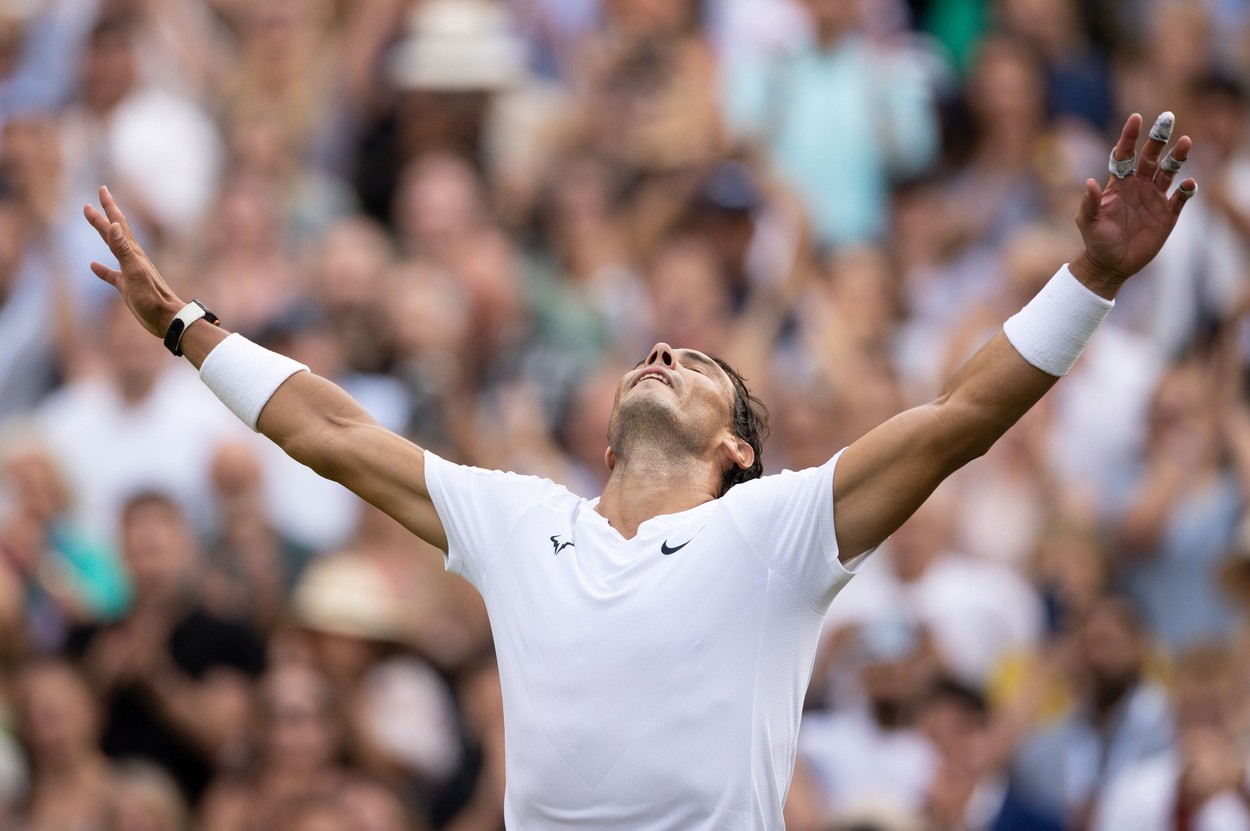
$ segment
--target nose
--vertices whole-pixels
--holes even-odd
[[[675,362],[673,351],[671,347],[665,342],[659,342],[654,346],[645,362],[645,366],[660,365],[669,368],[673,367]]]

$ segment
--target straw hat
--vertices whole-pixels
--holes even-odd
[[[508,14],[500,4],[486,0],[427,0],[416,7],[409,21],[410,35],[391,52],[387,68],[388,79],[399,88],[444,91],[488,91],[502,89],[515,83],[527,70],[526,44],[512,31]]]
[[[381,570],[371,561],[352,555],[335,555],[315,562],[304,572],[293,593],[292,606],[299,625],[309,630],[377,641],[403,641],[404,631],[398,599]]]

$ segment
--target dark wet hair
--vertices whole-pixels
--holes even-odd
[[[734,433],[749,444],[754,452],[754,460],[751,466],[743,469],[733,464],[723,475],[719,496],[723,496],[734,485],[760,478],[763,472],[762,457],[762,447],[769,434],[768,410],[761,400],[750,392],[742,375],[724,360],[714,355],[708,356],[727,373],[734,387],[734,400],[732,418]]]

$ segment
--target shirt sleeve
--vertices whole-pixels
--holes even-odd
[[[566,489],[546,479],[450,463],[426,449],[424,456],[427,488],[448,540],[446,569],[463,577],[480,590],[489,565],[506,546],[517,520],[527,511],[546,500],[572,496]]]
[[[834,597],[864,560],[861,555],[849,569],[840,562],[834,526],[833,475],[840,452],[823,465],[799,471],[787,471],[735,486],[722,497],[731,516],[753,552],[790,585],[811,608],[823,614]]]

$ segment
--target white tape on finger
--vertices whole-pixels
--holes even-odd
[[[1149,138],[1153,140],[1165,142],[1169,140],[1175,125],[1175,115],[1170,111],[1165,111],[1158,116],[1149,133]]]

